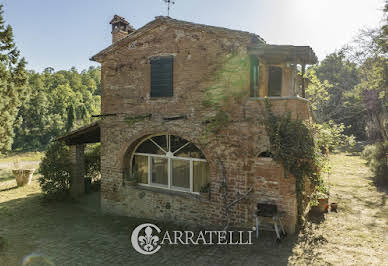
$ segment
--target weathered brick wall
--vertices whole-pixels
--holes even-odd
[[[212,76],[222,65],[224,58],[234,51],[247,56],[245,47],[250,43],[252,38],[250,34],[238,32],[232,33],[226,30],[200,27],[192,24],[177,25],[165,22],[166,24],[148,29],[147,33],[120,43],[121,47],[106,56],[102,61],[102,113],[118,113],[118,116],[106,117],[101,123],[102,207],[104,211],[139,217],[167,220],[199,225],[223,225],[225,221],[224,203],[220,189],[222,178],[220,166],[216,160],[222,160],[227,175],[229,201],[235,200],[239,193],[243,193],[252,187],[254,192],[231,209],[231,221],[233,226],[252,226],[254,210],[258,202],[272,202],[277,204],[281,210],[286,212],[286,226],[289,232],[294,232],[296,217],[295,183],[292,178],[284,179],[282,167],[269,159],[257,158],[259,153],[268,149],[269,144],[263,127],[258,121],[263,113],[263,100],[243,99],[243,102],[235,103],[231,102],[228,108],[231,121],[216,134],[208,134],[203,120],[216,112],[211,108],[206,108],[202,105],[204,90],[213,84]],[[180,136],[194,143],[205,155],[210,165],[211,201],[200,200],[196,195],[151,190],[140,187],[127,186],[122,173],[128,169],[125,158],[133,152],[133,144],[146,136],[159,133],[167,133]],[[174,94],[172,98],[150,99],[150,57],[165,54],[174,54]],[[292,112],[293,117],[308,118],[308,103],[298,98],[291,98],[284,100],[272,100],[275,112]],[[129,116],[151,114],[151,118],[130,125],[125,121]],[[163,117],[186,115],[187,119],[164,122]],[[244,88],[248,96],[250,88]]]

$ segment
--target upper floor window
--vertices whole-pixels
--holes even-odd
[[[280,67],[275,67],[271,66],[273,67],[269,67],[268,76],[268,96],[281,96],[282,80],[282,68]]]
[[[259,63],[257,57],[253,56],[251,56],[250,59],[250,97],[259,97]]]
[[[151,66],[151,90],[150,97],[173,97],[173,56],[167,56],[165,57],[158,57],[152,58],[150,62]]]

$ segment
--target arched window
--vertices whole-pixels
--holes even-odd
[[[200,188],[208,184],[209,170],[208,162],[201,151],[192,143],[180,137],[172,135],[158,135],[149,137],[138,146],[133,156],[132,167],[132,174],[138,178],[140,184],[165,188],[175,190],[190,192],[199,192]]]

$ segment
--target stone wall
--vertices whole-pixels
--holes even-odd
[[[104,211],[131,216],[172,221],[196,225],[223,225],[225,221],[224,203],[220,189],[222,179],[221,170],[218,160],[222,160],[226,171],[229,201],[236,199],[238,195],[253,187],[253,193],[232,208],[231,213],[231,226],[251,227],[254,223],[253,216],[257,202],[269,202],[276,203],[281,211],[286,211],[286,229],[291,233],[295,231],[296,211],[295,180],[291,178],[284,178],[283,168],[268,158],[258,158],[259,153],[269,148],[268,138],[260,121],[263,114],[263,100],[245,97],[230,102],[222,108],[229,114],[230,121],[216,133],[208,133],[205,119],[215,116],[215,108],[203,106],[204,94],[205,90],[215,84],[214,75],[225,64],[225,59],[236,53],[242,56],[248,56],[246,47],[252,40],[252,34],[192,24],[178,25],[168,20],[161,21],[159,25],[144,29],[145,33],[120,41],[120,47],[109,53],[102,59],[102,113],[113,113],[118,115],[104,118],[100,124],[101,128],[102,207]],[[193,194],[173,192],[159,189],[151,189],[139,186],[129,186],[125,181],[124,172],[128,170],[128,158],[133,152],[134,143],[147,136],[161,133],[177,135],[192,142],[203,152],[210,166],[211,199],[206,201]],[[150,58],[158,55],[174,55],[174,96],[169,98],[150,99]],[[309,117],[308,103],[299,97],[271,99],[275,113],[291,112],[293,117],[304,119]],[[133,124],[128,122],[131,117],[152,114],[152,116]],[[167,121],[162,118],[184,115],[186,119]],[[249,95],[249,86],[240,89]],[[249,81],[249,70],[245,76]],[[282,95],[288,90],[282,89]]]

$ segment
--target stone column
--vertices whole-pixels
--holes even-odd
[[[85,144],[78,144],[76,145],[71,145],[70,148],[70,160],[72,165],[71,178],[70,195],[75,198],[79,197],[84,194],[84,187],[85,165],[85,158],[84,156]]]

